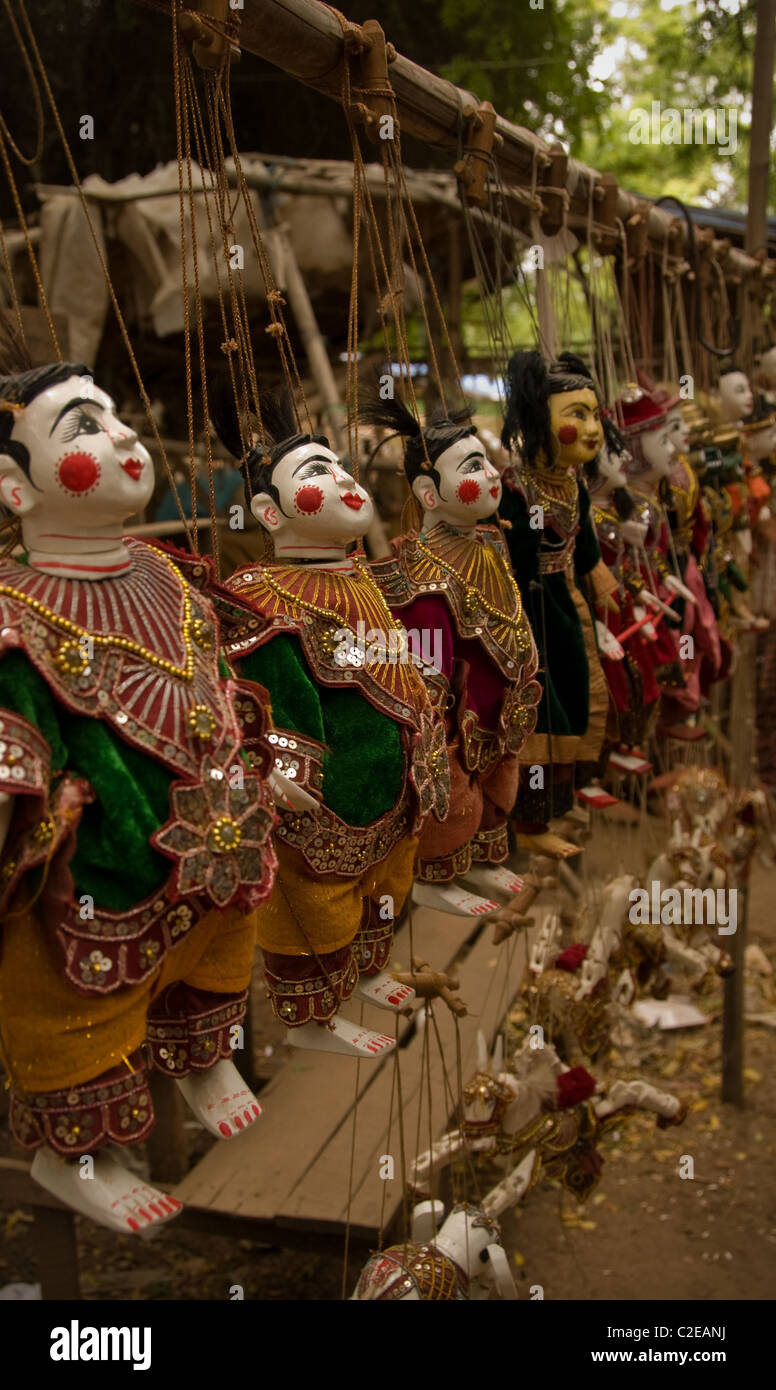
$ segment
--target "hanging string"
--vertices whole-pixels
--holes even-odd
[[[341,1295],[343,1302],[347,1296],[347,1271],[350,1237],[350,1232],[354,1169],[355,1165],[355,1154],[360,1080],[361,1056],[356,1059],[355,1086],[351,1131],[351,1139],[349,1161],[348,1191],[346,1212]],[[360,1010],[359,1024],[363,1027],[363,1004]]]
[[[104,277],[118,326],[130,361],[152,434],[167,474],[175,503],[190,547],[192,548],[191,529],[180,500],[171,466],[162,442],[156,422],[113,285],[103,250],[93,222],[87,199],[84,193],[48,77],[26,10],[24,0],[17,0],[30,46],[57,129],[71,176],[81,204],[90,234]],[[49,327],[59,360],[61,360],[53,324],[49,321]],[[42,302],[49,320],[45,297]],[[0,137],[0,145],[4,153],[4,144]]]
[[[30,167],[39,161],[43,152],[45,128],[44,113],[39,84],[34,71],[28,48],[25,43],[9,0],[3,0],[5,10],[27,73],[35,111],[36,135],[34,150],[30,156],[25,156],[15,141],[4,117],[0,111],[0,128],[16,158],[25,166]]]
[[[40,273],[37,258],[32,243],[13,171],[8,154],[4,136],[0,133],[0,154],[19,223],[24,239],[41,306],[43,310],[56,358],[61,362],[63,357],[51,314],[47,297]]]
[[[5,270],[11,302],[17,324],[17,328],[22,345],[27,348],[26,338],[21,310],[21,306],[17,291],[6,241],[4,227],[0,219],[0,247],[2,251],[3,266]]]

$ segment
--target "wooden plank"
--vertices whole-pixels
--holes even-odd
[[[385,1067],[376,1082],[360,1100],[357,1115],[350,1221],[359,1232],[371,1228],[377,1234],[385,1189],[384,1222],[388,1225],[402,1199],[402,1176],[396,1099],[390,1141],[388,1134],[393,1067]],[[428,1073],[430,1065],[434,1139],[447,1128],[457,1101],[455,1020],[443,1004],[433,1008],[444,1056],[444,1068],[433,1027],[429,1036],[428,1063],[425,1059],[424,1034],[420,1030],[400,1056],[406,1163],[429,1144],[428,1103]],[[506,1011],[520,987],[525,960],[525,940],[520,938],[513,949],[508,981],[504,979],[507,949],[492,946],[492,931],[487,926],[460,969],[460,993],[473,1012],[459,1022],[463,1082],[475,1068],[477,1031],[482,1030],[490,1046]],[[279,1223],[294,1221],[325,1228],[342,1224],[347,1220],[347,1196],[353,1138],[351,1114],[290,1194],[290,1202],[277,1210]],[[383,1182],[379,1175],[381,1156],[388,1153],[394,1158],[395,1180]],[[422,1124],[418,1138],[418,1115]],[[449,1089],[455,1099],[451,1107]]]
[[[307,1249],[340,1257],[342,1250],[342,1236],[339,1227],[336,1237],[300,1230],[280,1229],[274,1221],[265,1223],[242,1217],[232,1217],[229,1213],[200,1211],[192,1208],[185,1208],[175,1219],[175,1227],[194,1231],[207,1236],[216,1235],[248,1240],[291,1249]],[[0,1209],[12,1210],[21,1206],[31,1207],[35,1212],[55,1211],[72,1219],[74,1212],[31,1178],[30,1163],[23,1160],[0,1158]],[[351,1248],[367,1257],[371,1240],[354,1232],[351,1237]],[[160,1183],[161,1190],[168,1190],[164,1183]]]
[[[64,1212],[71,1210],[56,1197],[38,1184],[30,1175],[30,1162],[11,1158],[0,1158],[0,1203],[4,1206],[28,1205],[50,1208]]]
[[[231,1143],[213,1147],[175,1189],[175,1196],[186,1205],[248,1215],[260,1220],[272,1220],[287,1196],[312,1165],[355,1104],[355,1066],[351,1058],[300,1051],[295,1051],[275,1078],[260,1092],[265,1112],[260,1122]],[[429,958],[436,967],[447,968],[472,930],[471,921],[417,908],[413,914],[412,938],[415,951]],[[382,1062],[361,1064],[359,1077],[359,1104],[385,1067],[394,1065],[389,1057]],[[408,967],[411,957],[409,922],[396,933],[395,957]],[[383,1030],[389,1015],[365,1005],[365,1022]],[[410,1027],[403,1024],[400,1035]]]

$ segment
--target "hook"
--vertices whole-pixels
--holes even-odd
[[[680,199],[672,195],[664,195],[655,201],[655,206],[660,206],[668,202],[674,203],[681,211],[684,217],[687,229],[691,265],[695,278],[696,291],[695,296],[695,331],[698,342],[707,351],[718,358],[732,357],[738,349],[741,339],[741,319],[734,316],[731,325],[731,344],[725,348],[719,348],[706,342],[702,335],[700,325],[699,261],[694,226],[687,207]]]

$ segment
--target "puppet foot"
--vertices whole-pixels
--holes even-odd
[[[499,866],[481,865],[473,868],[465,875],[466,882],[479,889],[490,897],[496,893],[507,894],[511,895],[520,893],[524,885],[524,879],[505,865]]]
[[[31,1174],[36,1182],[71,1208],[108,1229],[125,1234],[143,1234],[171,1219],[181,1211],[182,1205],[178,1200],[145,1183],[103,1150],[89,1157],[92,1176],[86,1176],[88,1169],[80,1160],[63,1158],[50,1149],[39,1148],[31,1164]]]
[[[415,991],[409,984],[401,983],[385,971],[371,977],[361,976],[355,991],[356,996],[378,1007],[390,1010],[397,1013],[407,1008],[414,1002],[416,996]]]
[[[204,1127],[217,1138],[229,1138],[253,1124],[263,1111],[253,1093],[245,1084],[233,1062],[228,1059],[221,1059],[206,1071],[178,1079],[177,1084],[187,1103]]]
[[[530,834],[516,833],[516,840],[517,848],[533,854],[543,855],[553,859],[564,859],[572,857],[582,852],[582,847],[566,841],[562,837],[548,830],[537,834]]]
[[[669,1093],[662,1092],[650,1083],[636,1080],[626,1082],[621,1080],[615,1082],[608,1094],[594,1103],[595,1114],[600,1119],[613,1114],[621,1109],[631,1107],[653,1111],[658,1117],[658,1125],[662,1128],[682,1123],[687,1113],[687,1109],[678,1098]]]
[[[500,904],[496,901],[476,896],[453,884],[438,885],[416,882],[413,887],[412,894],[413,902],[420,906],[428,907],[455,915],[467,917],[477,917],[490,916],[499,909]]]
[[[355,1057],[374,1058],[389,1053],[395,1046],[395,1039],[359,1026],[336,1014],[328,1023],[313,1022],[288,1030],[287,1040],[291,1046]]]

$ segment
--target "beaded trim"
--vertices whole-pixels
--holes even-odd
[[[323,805],[314,815],[308,812],[281,811],[275,833],[280,840],[298,850],[313,873],[332,874],[345,877],[358,877],[387,857],[399,840],[411,832],[413,819],[406,791],[395,807],[377,820],[363,827],[350,826]]]
[[[287,1027],[299,1027],[312,1020],[325,1022],[337,1012],[340,1004],[348,999],[358,983],[359,971],[351,947],[347,946],[335,952],[318,957],[284,957],[275,953],[264,952],[265,978],[267,993],[276,1017]]]
[[[393,942],[394,928],[394,918],[386,920],[380,917],[379,904],[368,898],[365,904],[367,916],[352,944],[353,953],[361,974],[372,975],[383,969],[389,961]]]
[[[5,709],[0,714],[0,789],[12,794],[44,792],[48,786],[50,771],[50,748],[38,729],[21,716]]]
[[[468,1299],[468,1281],[458,1265],[433,1245],[406,1244],[387,1248],[371,1257],[361,1272],[354,1297],[363,1301],[393,1301],[404,1298],[414,1290],[422,1301],[459,1301]]]
[[[292,730],[283,730],[276,727],[267,736],[267,742],[274,759],[275,768],[297,784],[320,795],[322,790],[324,781],[323,764],[324,746],[317,741],[299,734]]]
[[[75,713],[105,720],[121,738],[181,775],[199,778],[203,754],[216,755],[227,768],[239,758],[240,729],[219,672],[218,639],[213,611],[207,599],[189,587],[171,560],[153,547],[129,539],[133,565],[129,575],[115,580],[88,581],[53,578],[12,562],[0,565],[0,580],[12,576],[15,583],[0,583],[0,651],[21,647],[60,703]],[[183,641],[185,663],[158,656],[137,638],[143,635],[156,639],[160,650],[171,654]]]
[[[460,745],[463,763],[468,772],[485,773],[501,754],[500,740],[496,731],[484,729],[480,726],[476,713],[471,709],[466,709],[460,719]]]
[[[393,556],[372,563],[372,572],[392,609],[400,610],[422,594],[436,594],[447,603],[461,638],[478,640],[509,683],[533,675],[538,668],[538,659],[529,624],[523,612],[519,590],[511,574],[499,530],[492,527],[478,527],[478,540],[464,536],[439,523],[422,541],[416,533],[410,533],[392,541]]]
[[[575,546],[575,538],[569,538],[564,543],[562,547],[557,549],[541,548],[539,555],[539,574],[555,574],[569,569],[573,563],[573,557]]]
[[[253,621],[233,615],[225,615],[226,652],[238,660],[282,630],[297,635],[315,678],[328,687],[355,685],[373,705],[395,720],[419,731],[422,714],[429,706],[426,688],[412,660],[367,661],[356,640],[355,630],[362,622],[365,634],[375,630],[401,632],[388,610],[378,587],[362,568],[348,576],[294,565],[239,569],[229,580],[228,587],[253,609]],[[307,598],[323,580],[329,583],[328,602],[322,606]],[[346,631],[353,635],[353,647],[343,652],[347,639],[338,635]],[[328,616],[308,609],[324,608]]]
[[[152,1011],[148,1014],[146,1035],[154,1066],[167,1074],[181,1077],[210,1068],[220,1059],[234,1057],[231,1041],[233,1027],[242,1021],[246,1013],[248,989],[239,994],[224,997],[224,1002],[218,1007],[180,1018],[169,1017]]]
[[[421,858],[416,861],[416,880],[425,883],[446,883],[457,877],[465,874],[470,870],[472,863],[472,842],[468,841],[451,853],[437,858]]]
[[[265,791],[259,779],[246,771],[243,788],[230,788],[216,782],[191,788],[177,783],[171,791],[176,817],[153,837],[153,843],[166,853],[174,851],[177,861],[170,886],[126,911],[116,913],[94,908],[92,917],[81,918],[81,907],[72,901],[63,908],[59,898],[49,906],[44,890],[40,903],[64,953],[64,974],[80,995],[103,995],[145,981],[173,947],[215,906],[235,905],[250,911],[266,899],[271,891],[277,862],[271,840],[272,814],[264,805]],[[44,814],[31,805],[32,821],[22,819],[6,844],[0,866],[0,911],[10,902],[28,871],[43,863],[53,864],[55,853],[70,857],[70,838],[76,831],[82,805],[93,797],[85,781],[64,776],[43,806]],[[239,843],[217,850],[212,838],[220,833],[223,842],[227,830],[239,835]],[[185,902],[174,898],[172,889],[186,895]]]
[[[10,1093],[10,1126],[17,1143],[28,1152],[45,1144],[67,1158],[94,1151],[109,1142],[125,1145],[139,1142],[146,1138],[155,1123],[153,1108],[141,1052],[137,1051],[130,1057],[131,1073],[122,1064],[94,1080],[63,1090],[27,1095],[12,1087]]]
[[[488,863],[501,864],[508,858],[509,850],[508,825],[505,817],[504,822],[488,830],[480,830],[474,836],[471,843],[471,853],[472,863]]]

